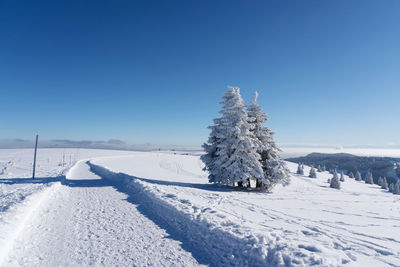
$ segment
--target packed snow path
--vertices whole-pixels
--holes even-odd
[[[179,241],[169,238],[167,233],[144,215],[137,209],[132,198],[118,190],[118,186],[102,179],[89,171],[89,167],[85,161],[80,161],[70,170],[62,184],[56,183],[45,192],[39,193],[36,200],[42,203],[33,210],[19,231],[15,233],[14,240],[9,240],[9,247],[8,256],[4,256],[0,265],[7,266],[135,266],[139,265],[170,266],[194,266],[199,265],[195,258],[188,252],[183,249]]]

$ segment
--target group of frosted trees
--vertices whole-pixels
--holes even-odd
[[[368,184],[374,184],[374,181],[372,173],[368,171],[363,179],[359,171],[357,171],[355,176],[351,171],[349,174],[349,178],[353,178],[357,181],[363,181]],[[336,171],[335,170],[333,178],[329,179],[328,182],[330,183],[330,187],[333,188],[340,189],[340,182],[344,182],[344,176],[343,172],[341,172],[340,181],[339,179]],[[382,189],[388,189],[388,184],[386,178],[387,177],[380,177],[378,181],[378,185],[380,185]]]
[[[379,177],[377,183],[382,189],[387,190],[392,193],[395,194],[400,194],[400,180],[396,180],[398,181],[395,183],[391,183],[389,186],[386,177]],[[359,171],[357,171],[355,176],[351,171],[349,174],[349,178],[353,178],[357,181],[363,181],[368,184],[375,184],[372,173],[369,170],[366,174],[363,179]],[[344,175],[342,171],[340,181],[336,172],[336,170],[333,177],[327,181],[330,183],[330,187],[338,189],[340,189],[340,182],[344,182]]]
[[[400,179],[395,183],[388,184],[386,177],[379,177],[377,183],[381,188],[389,191],[394,194],[400,194]],[[341,182],[345,182],[343,170],[340,174],[340,178],[336,170],[332,170],[329,172],[333,174],[333,177],[327,180],[331,188],[340,189]],[[363,181],[368,184],[375,184],[372,173],[369,170],[366,174],[363,179],[361,174],[358,170],[355,175],[352,172],[348,173],[349,178],[353,178],[357,181]],[[299,162],[296,173],[299,175],[304,175],[304,165]],[[310,171],[308,177],[313,178],[317,178],[317,173],[315,168],[311,165]],[[322,172],[322,168],[318,165],[317,170],[318,172]]]
[[[316,171],[316,169],[312,166],[310,169],[310,171],[308,177],[313,178],[317,178],[317,172],[318,169],[318,172],[321,172],[322,170],[319,166],[317,169]],[[300,175],[304,175],[304,165],[300,163],[299,162],[298,167],[296,173],[296,174]]]
[[[229,87],[227,92],[223,95],[221,105],[222,103],[221,117],[214,120],[214,125],[209,127],[211,131],[208,142],[203,145],[205,153],[201,158],[205,165],[204,169],[208,171],[209,182],[225,185],[244,187],[251,187],[251,180],[257,188],[264,189],[270,191],[277,183],[287,184],[289,181],[289,171],[278,153],[280,152],[273,139],[273,132],[263,125],[267,120],[267,116],[257,102],[258,93],[256,92],[251,103],[246,106],[240,94],[239,88]]]
[[[363,179],[359,171],[357,171],[355,177],[352,172],[351,174],[350,172],[349,177],[354,177],[356,181],[363,181],[368,184],[375,184],[372,173],[369,170],[366,174]],[[389,190],[391,193],[390,187],[388,184],[386,177],[379,177],[377,183],[382,189]],[[400,183],[396,183],[399,188],[399,194],[400,192]],[[394,189],[395,185],[396,184],[392,184],[391,185]]]

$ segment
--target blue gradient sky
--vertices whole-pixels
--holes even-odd
[[[156,144],[200,145],[209,134],[207,127],[218,114],[220,98],[228,85],[239,86],[244,97],[249,101],[254,90],[259,90],[259,102],[270,116],[269,127],[276,132],[276,139],[281,144],[387,145],[400,143],[400,0],[377,1],[285,1],[270,1],[0,1],[0,138],[31,138],[36,131],[45,139],[101,140],[120,139],[136,144],[149,142]]]

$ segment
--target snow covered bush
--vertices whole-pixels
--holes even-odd
[[[340,189],[340,183],[339,178],[337,172],[335,172],[333,176],[333,178],[331,178],[330,182],[330,186],[331,188]]]
[[[357,181],[361,181],[362,179],[361,175],[359,171],[357,171],[355,176],[355,180]]]
[[[317,174],[315,168],[313,167],[311,167],[309,175],[310,178],[317,178]]]
[[[203,147],[206,153],[201,158],[205,164],[205,168],[209,173],[209,181],[213,183],[217,183],[226,185],[250,187],[250,180],[256,181],[257,187],[269,190],[278,183],[285,184],[289,182],[288,170],[284,162],[279,155],[280,150],[277,147],[273,139],[273,133],[267,128],[261,125],[267,121],[267,117],[265,113],[261,112],[261,108],[257,103],[257,95],[256,93],[251,104],[246,108],[240,95],[239,88],[229,87],[229,90],[224,94],[222,103],[223,107],[221,111],[222,117],[214,120],[214,125],[209,127],[211,131],[208,141]]]
[[[350,172],[348,176],[350,177],[348,178],[355,178],[353,172]]]

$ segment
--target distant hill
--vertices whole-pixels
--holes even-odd
[[[370,170],[374,176],[374,180],[376,183],[380,176],[385,176],[392,182],[400,178],[400,158],[382,157],[375,157],[357,156],[345,153],[328,154],[322,153],[311,153],[306,156],[286,159],[287,160],[296,163],[301,163],[312,166],[317,167],[318,165],[325,166],[327,170],[332,170],[337,169],[338,172],[342,171],[347,174],[351,172],[355,173],[358,169],[363,176]]]
[[[305,157],[311,157],[315,158],[322,157],[326,157],[328,155],[331,157],[329,158],[340,158],[351,157],[353,158],[358,156],[356,156],[351,154],[345,153],[339,153],[333,154],[319,153],[316,152],[309,154]]]

